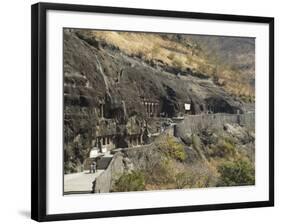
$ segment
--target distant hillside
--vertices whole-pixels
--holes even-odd
[[[179,35],[159,34],[124,32],[116,32],[80,30],[78,34],[83,39],[89,42],[103,43],[119,50],[127,55],[139,58],[151,65],[169,70],[169,72],[184,75],[193,75],[205,78],[211,78],[215,84],[222,87],[228,92],[236,97],[240,97],[243,101],[250,102],[254,101],[255,91],[254,92],[255,74],[255,43],[253,38],[239,38],[192,35]]]
[[[199,44],[202,50],[212,63],[217,65],[218,69],[223,73],[226,67],[228,71],[229,70],[234,72],[233,77],[229,77],[230,80],[237,79],[243,85],[248,88],[244,89],[242,85],[236,89],[238,90],[243,89],[242,93],[249,91],[251,92],[244,94],[247,95],[254,95],[255,81],[255,38],[222,37],[214,36],[203,36],[189,35],[189,39]],[[235,84],[233,87],[236,88]]]

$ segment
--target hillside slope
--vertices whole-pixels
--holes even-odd
[[[186,40],[175,40],[168,35],[106,32],[97,32],[82,30],[64,29],[64,165],[66,173],[79,171],[83,168],[83,164],[92,147],[101,143],[118,148],[130,147],[136,142],[150,143],[149,136],[160,131],[163,125],[171,123],[171,118],[184,116],[185,112],[185,104],[191,104],[191,114],[218,113],[229,113],[234,114],[247,112],[244,104],[239,97],[235,96],[227,90],[226,86],[216,84],[212,75],[212,64],[208,63],[207,58],[200,57],[203,53],[198,45]],[[148,109],[147,104],[152,105]]]
[[[106,31],[94,31],[84,30],[78,32],[79,36],[90,43],[97,41],[115,48],[129,56],[141,58],[142,60],[151,65],[167,69],[173,67],[169,71],[174,70],[173,73],[178,73],[182,75],[196,74],[202,77],[209,77],[218,85],[223,87],[229,93],[240,98],[245,101],[254,101],[255,57],[255,38],[224,37],[210,36],[188,35],[157,34],[149,33],[116,32]]]

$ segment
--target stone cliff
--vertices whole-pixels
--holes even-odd
[[[233,96],[203,73],[198,70],[190,69],[183,71],[172,66],[145,60],[141,57],[129,55],[105,41],[100,40],[94,37],[89,37],[82,32],[71,29],[64,29],[64,105],[64,165],[66,173],[79,171],[83,169],[83,162],[87,158],[92,147],[105,146],[109,149],[116,148],[124,148],[149,142],[149,136],[160,131],[163,121],[157,123],[157,119],[169,122],[170,118],[183,116],[187,112],[185,104],[190,106],[188,113],[194,114],[209,113],[220,113],[241,114],[246,111],[241,100]]]

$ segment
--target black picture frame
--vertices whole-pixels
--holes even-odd
[[[95,218],[140,215],[199,211],[247,208],[274,206],[274,18],[268,17],[262,17],[201,13],[177,11],[169,11],[145,9],[110,7],[82,5],[66,4],[42,3],[32,4],[32,16],[31,21],[32,29],[31,34],[32,38],[31,55],[32,62],[31,66],[32,80],[31,87],[32,102],[31,109],[32,133],[31,178],[31,193],[32,197],[31,204],[31,218],[38,221],[46,221]],[[261,201],[237,203],[215,204],[188,206],[166,207],[139,209],[106,211],[48,215],[46,212],[46,146],[46,127],[47,129],[46,111],[47,107],[46,102],[46,42],[46,13],[48,10],[84,12],[105,13],[131,15],[183,18],[199,19],[223,21],[249,22],[269,24],[269,106],[269,195],[269,200],[265,201]]]

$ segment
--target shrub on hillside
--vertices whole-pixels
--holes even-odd
[[[145,178],[143,173],[139,171],[132,171],[134,172],[124,174],[116,181],[112,190],[112,191],[117,192],[139,191],[141,191],[145,189]]]
[[[151,184],[166,184],[173,183],[175,174],[175,170],[173,165],[171,159],[165,158],[167,159],[164,159],[158,163],[152,168],[148,170],[146,170],[145,181],[146,183]]]
[[[251,95],[240,95],[240,98],[243,102],[248,103],[254,103],[255,101],[255,97]]]
[[[175,141],[175,139],[169,136],[167,136],[159,145],[160,150],[165,153],[165,155],[169,157],[180,161],[184,161],[187,157],[186,150],[185,152],[184,145],[180,143]]]
[[[218,167],[218,171],[220,174],[220,178],[218,184],[218,186],[234,186],[251,185],[255,184],[255,172],[254,167],[251,163],[247,158],[243,158],[238,160],[225,162]]]
[[[205,156],[203,152],[203,145],[199,136],[195,134],[192,134],[191,140],[192,142],[192,148],[197,152],[198,156],[200,156],[201,159],[205,159]]]
[[[237,154],[236,147],[235,149],[235,144],[232,139],[228,138],[222,138],[224,139],[220,139],[216,145],[211,146],[210,151],[209,153],[211,157],[232,158],[235,158]]]
[[[215,186],[217,182],[217,177],[218,175],[216,169],[208,164],[204,162],[201,162],[190,165],[180,172],[178,172],[175,176],[174,180],[176,185],[176,188],[180,189],[183,188],[203,188],[208,187]]]
[[[194,176],[192,172],[180,172],[175,175],[175,181],[176,187],[177,189],[181,189],[194,186],[194,185],[196,181],[196,179],[195,174]]]

